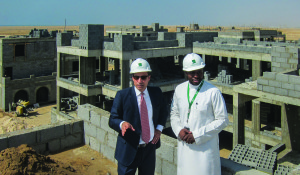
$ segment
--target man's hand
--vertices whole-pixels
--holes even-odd
[[[179,138],[184,141],[186,141],[185,135],[186,137],[186,135],[191,133],[188,129],[184,128],[179,132]]]
[[[127,129],[131,129],[132,131],[136,131],[135,130],[131,124],[127,122],[123,122],[121,127],[122,129],[122,136],[124,136]]]
[[[151,143],[154,144],[156,144],[158,142],[161,135],[161,131],[157,129],[155,129],[155,131],[153,139]]]
[[[195,140],[193,136],[192,132],[188,134],[186,134],[183,138],[183,139],[186,143],[191,144],[195,142]]]

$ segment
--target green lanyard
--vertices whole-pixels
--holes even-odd
[[[189,82],[188,84],[187,93],[187,97],[189,105],[188,116],[187,117],[187,121],[188,123],[190,113],[191,111],[191,107],[193,103],[201,88],[204,82],[204,80],[202,80],[199,87],[198,87],[197,91],[194,96],[191,102],[190,103],[189,96]]]

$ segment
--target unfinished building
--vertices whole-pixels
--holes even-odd
[[[22,136],[1,136],[0,143],[0,149],[17,145],[24,142],[34,146],[41,152],[49,151],[54,152],[76,144],[85,144],[102,153],[109,159],[115,162],[114,153],[117,133],[108,127],[108,122],[110,107],[117,91],[132,86],[129,70],[130,64],[134,59],[141,57],[148,60],[153,71],[149,85],[160,86],[169,105],[171,104],[174,89],[179,83],[186,81],[182,68],[182,61],[185,55],[192,52],[200,54],[206,63],[205,72],[205,79],[219,88],[224,97],[229,115],[230,123],[220,135],[220,146],[225,135],[227,142],[232,142],[227,148],[231,150],[237,145],[258,148],[273,153],[278,153],[278,159],[290,151],[299,151],[300,145],[299,137],[300,113],[300,107],[299,44],[285,42],[285,37],[281,32],[273,30],[238,30],[203,32],[168,32],[163,29],[152,35],[130,34],[123,32],[116,34],[108,32],[106,37],[104,33],[104,24],[84,24],[79,26],[79,38],[74,38],[72,34],[68,32],[58,33],[57,40],[57,66],[56,89],[56,107],[52,109],[52,115],[51,120],[53,127],[46,128],[46,131],[35,130],[22,134],[33,139],[15,139]],[[163,134],[162,139],[162,147],[157,151],[156,174],[176,174],[177,158],[177,140]],[[75,109],[72,103],[78,103],[77,115],[71,115],[70,111]],[[228,166],[228,160],[222,159],[222,166]],[[2,61],[1,69],[6,68],[8,64]],[[168,122],[165,131],[171,128]],[[52,132],[50,137],[46,132]],[[5,78],[2,74],[2,83]],[[274,172],[274,166],[270,170]],[[231,166],[239,166],[235,164]]]
[[[89,104],[110,111],[110,106],[117,91],[133,85],[130,81],[129,68],[131,61],[140,57],[146,59],[150,64],[153,71],[149,85],[161,87],[168,104],[170,105],[175,86],[186,80],[182,71],[182,60],[185,55],[192,52],[201,55],[207,65],[205,69],[205,79],[219,88],[224,96],[229,114],[230,124],[224,131],[233,140],[229,149],[233,149],[234,145],[241,144],[265,150],[275,149],[283,155],[292,150],[299,151],[300,145],[298,127],[300,123],[300,105],[299,46],[295,43],[285,43],[285,37],[281,32],[274,30],[233,30],[218,32],[157,32],[157,36],[152,36],[150,41],[148,36],[125,34],[110,34],[104,36],[104,25],[80,25],[79,39],[67,38],[69,45],[57,46],[57,108],[53,111],[59,116],[61,110],[65,109],[62,105],[62,98],[70,98],[77,97],[79,105]],[[95,144],[89,140],[95,136],[86,134],[85,139],[86,143]],[[167,129],[171,126],[167,123]],[[102,152],[99,148],[94,148]]]
[[[56,56],[56,39],[55,37],[43,37],[43,35],[38,35],[38,37],[28,38],[25,37],[21,38],[4,38],[0,39],[0,75],[1,79],[0,86],[0,109],[7,110],[12,102],[16,102],[20,100],[30,101],[31,104],[38,103],[47,103],[56,101],[56,66],[55,62]],[[49,33],[44,30],[40,30],[39,34],[45,33],[48,36]]]

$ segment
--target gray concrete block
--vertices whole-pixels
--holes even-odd
[[[69,135],[63,138],[61,138],[61,148],[63,149],[76,146],[84,144],[83,143],[83,135],[82,133],[79,133],[75,134]]]
[[[168,144],[169,143],[162,142],[161,145],[162,146],[158,149],[156,151],[157,156],[158,156],[170,162],[174,162],[174,148],[173,146]]]
[[[163,166],[162,171],[162,175],[173,175],[177,174],[177,167],[172,163],[165,160],[163,160],[162,163],[162,168]]]
[[[162,174],[162,158],[161,158],[157,156],[156,155],[156,160],[155,173],[160,174]]]
[[[96,137],[96,126],[89,122],[84,122],[84,133],[92,137]]]
[[[274,67],[280,67],[281,66],[279,62],[271,62],[271,66]]]
[[[100,114],[94,111],[90,111],[90,119],[91,123],[92,123],[98,127],[101,127],[100,122],[101,118]]]
[[[295,90],[295,85],[290,83],[282,83],[282,88],[285,89],[291,90]]]
[[[275,94],[282,95],[283,96],[287,96],[288,94],[288,90],[286,89],[279,88],[275,88]]]
[[[109,119],[109,117],[105,116],[101,116],[101,128],[109,132],[110,133],[114,133],[115,131],[109,127],[108,123]]]
[[[274,72],[263,72],[263,77],[268,79],[275,80],[276,76],[276,73]]]
[[[275,87],[267,86],[263,86],[263,91],[266,92],[271,93],[275,93]]]
[[[263,89],[263,85],[257,85],[257,90],[262,91]]]
[[[0,139],[0,151],[4,150],[4,149],[8,148],[8,135],[6,134],[1,134]]]
[[[276,58],[276,62],[283,63],[287,63],[288,61],[288,59],[286,58],[278,57],[280,58]]]
[[[257,80],[257,84],[262,85],[269,85],[269,80],[261,78],[258,78]]]
[[[113,148],[117,147],[116,146],[117,140],[117,135],[116,134],[108,133],[107,138],[107,145]]]
[[[61,141],[58,137],[58,139],[54,139],[48,142],[48,150],[50,153],[54,153],[60,151],[61,149]]]
[[[107,138],[108,132],[107,131],[97,127],[96,129],[97,133],[96,134],[96,139],[100,141],[102,143],[107,143]]]
[[[271,56],[274,57],[272,56],[279,57],[280,57],[280,52],[277,52],[271,51]]]
[[[289,78],[289,83],[297,84],[300,85],[300,76],[292,75],[290,75]],[[295,84],[295,86],[296,86],[296,85]]]
[[[288,82],[289,76],[290,75],[279,73],[277,73],[275,79],[275,80],[283,82]]]
[[[90,145],[90,136],[86,134],[84,134],[84,144],[86,145]]]
[[[292,65],[287,63],[280,63],[280,67],[287,69],[291,69],[292,67]]]
[[[37,140],[43,143],[43,142],[47,142],[53,139],[58,139],[56,138],[64,137],[65,134],[64,125],[51,125],[53,126],[48,126],[48,128],[41,130],[37,131]]]
[[[46,152],[47,151],[46,148],[46,143],[41,144],[30,145],[38,154],[42,154]]]
[[[298,59],[294,59],[290,58],[292,59],[288,59],[288,64],[299,64],[299,63]]]
[[[115,158],[114,157],[115,153],[115,149],[111,147],[109,147],[109,146],[105,144],[101,144],[101,151],[100,151],[103,155],[104,156],[110,160],[116,162]]]
[[[300,92],[298,91],[289,90],[288,92],[288,96],[296,98],[300,98]]]
[[[8,136],[8,147],[17,147],[21,145],[21,144],[25,144],[32,145],[36,144],[37,138],[37,133],[34,131],[27,129],[28,130],[22,130],[9,133],[12,135]]]
[[[101,152],[101,147],[100,143],[96,138],[92,137],[90,137],[90,147],[94,150],[100,152]]]
[[[295,85],[295,91],[299,91],[300,93],[300,86],[299,85]]]
[[[282,83],[279,81],[269,80],[269,86],[276,87],[282,88],[281,87]]]
[[[286,47],[275,47],[276,52],[286,52]]]
[[[85,105],[80,105],[78,106],[77,115],[78,117],[86,121],[90,121],[90,111],[92,108],[92,106],[87,104],[83,104]]]
[[[292,53],[282,52],[281,54],[280,52],[280,57],[285,58],[289,58],[293,57],[293,54]]]

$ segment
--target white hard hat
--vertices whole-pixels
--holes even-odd
[[[145,60],[141,58],[137,58],[136,60],[132,62],[130,69],[130,74],[142,72],[150,72],[152,71],[148,62]]]
[[[203,60],[199,55],[194,53],[189,53],[191,54],[187,54],[184,58],[183,63],[183,71],[192,71],[204,68],[205,66],[205,64]]]

